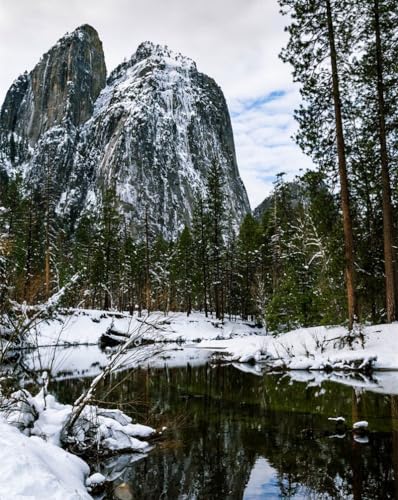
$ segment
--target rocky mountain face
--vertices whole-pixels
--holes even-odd
[[[147,211],[154,226],[166,236],[173,236],[191,219],[193,202],[197,192],[204,192],[207,172],[214,161],[221,165],[227,200],[227,210],[233,223],[238,224],[249,208],[246,192],[239,175],[235,154],[232,130],[227,106],[221,90],[213,80],[198,71],[193,61],[164,47],[147,42],[141,44],[131,59],[118,66],[106,80],[106,71],[101,41],[93,27],[84,25],[61,39],[40,61],[32,71],[19,77],[8,92],[0,114],[0,167],[9,174],[21,171],[28,182],[40,186],[50,175],[57,193],[57,212],[76,219],[82,211],[98,203],[104,188],[114,188],[120,208],[134,227]]]
[[[273,201],[274,199],[272,195],[271,195],[267,197],[253,210],[253,215],[256,219],[260,221],[266,212],[272,207]]]

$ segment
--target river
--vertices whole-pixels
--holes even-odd
[[[389,387],[398,389],[398,373],[380,374],[381,379],[365,379],[359,376],[345,377],[338,383],[327,376],[305,373],[254,374],[247,366],[247,372],[230,365],[206,365],[137,369],[116,374],[103,385],[97,397],[113,406],[120,405],[121,409],[142,423],[147,423],[158,428],[167,427],[162,438],[147,455],[124,455],[93,466],[113,480],[106,493],[108,499],[225,499],[302,498],[377,499],[398,498],[398,396],[389,392]],[[62,403],[72,403],[91,380],[87,378],[76,379],[52,381],[50,389]],[[352,423],[360,420],[369,421],[369,432],[365,434],[352,433]],[[339,416],[345,417],[346,425],[341,426],[327,419]]]

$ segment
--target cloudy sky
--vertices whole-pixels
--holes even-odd
[[[283,29],[286,21],[279,13],[277,0],[0,0],[0,100],[2,101],[10,84],[23,71],[32,69],[40,57],[65,33],[84,23],[90,24],[97,29],[103,42],[108,71],[134,52],[139,43],[146,40],[164,44],[194,59],[200,71],[207,73],[217,81],[225,93],[232,118],[239,168],[253,208],[270,192],[276,174],[282,171],[291,176],[310,165],[310,160],[304,156],[290,138],[295,129],[293,110],[299,101],[298,91],[292,83],[290,68],[278,60],[278,54],[287,39]]]

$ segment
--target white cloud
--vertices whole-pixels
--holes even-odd
[[[292,86],[286,89],[286,93],[270,100],[265,99],[259,104],[253,106],[251,101],[245,101],[237,104],[236,112],[233,110],[233,127],[237,153],[237,157],[241,175],[249,193],[252,207],[256,206],[270,193],[275,175],[280,172],[286,172],[286,180],[291,180],[300,170],[304,170],[312,166],[309,158],[302,154],[298,147],[291,138],[295,134],[297,127],[292,115],[293,110],[299,101],[298,90]]]
[[[305,161],[288,137],[294,127],[291,114],[298,95],[293,90],[289,68],[278,59],[278,53],[287,39],[283,29],[285,21],[279,14],[277,0],[205,0],[190,2],[183,0],[16,0],[10,2],[0,0],[0,67],[0,100],[16,76],[35,65],[42,53],[46,51],[67,31],[71,31],[83,23],[89,23],[97,29],[103,42],[108,70],[112,69],[126,57],[130,56],[142,41],[147,40],[166,44],[192,58],[196,61],[199,69],[213,77],[224,91],[232,114],[239,164],[253,207],[261,200],[270,183],[257,180],[282,169],[291,170]],[[246,104],[280,89],[286,92],[284,96],[258,108],[247,110]],[[279,141],[283,147],[269,147]]]

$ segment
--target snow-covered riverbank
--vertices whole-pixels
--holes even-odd
[[[0,498],[9,499],[18,499],[27,498],[36,499],[83,500],[91,498],[86,489],[85,480],[89,473],[89,467],[83,460],[67,452],[55,445],[35,436],[29,437],[25,435],[16,428],[1,419],[0,424],[0,460],[2,464],[0,479]]]
[[[58,403],[52,395],[45,395],[44,388],[35,397],[25,390],[18,390],[8,398],[2,398],[0,416],[0,459],[3,465],[0,480],[0,498],[44,498],[73,500],[91,498],[86,488],[106,479],[96,473],[89,477],[90,468],[81,458],[61,448],[62,442],[61,434],[72,411],[72,406]],[[87,404],[76,424],[66,436],[66,441],[73,445],[73,449],[81,454],[89,452],[91,448],[95,449],[96,457],[107,456],[120,452],[139,454],[143,457],[153,448],[146,440],[157,433],[152,427],[132,423],[132,419],[119,410],[110,410]]]
[[[271,368],[285,368],[291,370],[338,370],[351,369],[398,370],[398,323],[384,325],[364,326],[361,331],[362,339],[356,338],[352,343],[348,342],[348,331],[343,327],[323,327],[303,328],[276,336],[266,335],[265,330],[247,321],[238,320],[221,322],[199,313],[194,313],[188,317],[182,313],[171,313],[166,316],[158,312],[142,318],[103,311],[75,310],[68,314],[59,315],[56,319],[41,323],[32,334],[32,341],[43,349],[47,346],[59,345],[90,344],[97,345],[101,337],[110,331],[123,335],[133,335],[137,337],[137,344],[143,341],[150,342],[154,345],[126,355],[120,365],[125,368],[141,365],[163,366],[170,358],[179,365],[189,362],[193,364],[204,362],[216,354],[221,359],[240,363],[265,364]],[[97,350],[88,352],[89,365],[85,355],[83,360],[87,374],[93,366],[104,366],[107,361],[107,353]],[[74,360],[74,368],[79,369],[79,360]],[[71,370],[71,366],[65,366],[65,370]]]
[[[324,327],[302,328],[275,337],[269,336],[252,336],[242,339],[233,339],[226,341],[218,341],[202,342],[201,346],[216,351],[220,349],[228,352],[227,358],[233,361],[243,363],[249,362],[256,363],[264,363],[273,368],[285,368],[291,370],[398,370],[398,323],[380,325],[364,326],[361,331],[363,338],[355,337],[350,345],[348,331],[343,327]]]
[[[206,318],[204,314],[194,312],[189,317],[184,313],[171,313],[166,316],[160,312],[155,312],[141,317],[120,313],[114,313],[106,311],[75,309],[57,315],[56,319],[49,321],[42,321],[31,334],[31,340],[41,346],[59,344],[97,344],[102,335],[110,330],[122,334],[139,335],[144,339],[159,342],[198,342],[204,340],[229,339],[254,335],[265,335],[264,329],[255,325],[251,322],[242,320],[230,321],[226,319],[223,323],[211,317]]]
[[[274,369],[287,369],[289,378],[315,386],[327,380],[387,394],[396,394],[396,373],[381,370],[398,370],[398,324],[370,326],[363,327],[358,337],[349,342],[347,329],[340,327],[318,327],[295,330],[278,336],[267,335],[265,331],[249,322],[240,320],[220,322],[196,312],[188,317],[181,313],[164,316],[159,312],[144,318],[102,311],[74,310],[38,324],[30,334],[30,340],[35,349],[26,351],[24,362],[34,371],[48,370],[52,378],[94,377],[108,364],[115,350],[110,348],[100,349],[100,338],[111,331],[120,336],[133,336],[137,347],[124,352],[115,367],[115,371],[136,367],[153,367],[199,365],[214,361],[234,364],[240,370],[259,375]],[[60,448],[60,433],[72,410],[71,406],[58,403],[51,395],[45,397],[42,393],[35,397],[27,397],[28,404],[34,408],[34,421],[24,421],[30,413],[16,407],[0,420],[0,457],[9,456],[6,473],[0,480],[0,492],[10,498],[20,498],[31,490],[34,498],[89,498],[87,491],[89,469],[86,463]],[[151,449],[146,438],[154,429],[132,423],[128,417],[117,411],[102,410],[93,406],[87,406],[86,410],[94,419],[99,432],[94,432],[110,452],[127,449],[143,457]],[[382,371],[366,378],[362,373],[352,374],[353,370],[362,371],[366,369]],[[38,481],[32,486],[30,477],[36,477]],[[10,426],[10,422],[20,427],[21,431]],[[14,477],[22,477],[21,481],[13,482]],[[32,471],[26,475],[21,469]],[[59,466],[60,462],[65,463],[65,467]]]

